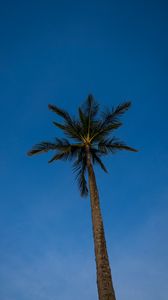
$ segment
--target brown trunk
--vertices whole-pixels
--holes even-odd
[[[89,179],[90,197],[91,204],[92,220],[93,231],[94,243],[95,256],[97,273],[97,281],[99,300],[116,300],[115,294],[112,282],[111,272],[109,262],[106,245],[104,230],[99,201],[99,197],[95,176],[94,171],[92,165],[91,158],[90,160],[89,149],[88,152],[87,159],[88,175]]]

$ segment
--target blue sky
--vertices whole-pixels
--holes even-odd
[[[97,180],[100,190],[101,204],[114,283],[118,300],[167,300],[168,289],[167,285],[168,251],[167,231],[168,227],[167,197],[168,157],[167,123],[168,97],[167,83],[168,75],[168,27],[167,14],[168,6],[165,1],[87,1],[50,1],[6,1],[1,3],[0,18],[0,98],[1,103],[0,118],[1,125],[0,170],[0,241],[0,297],[4,300],[40,300],[63,299],[75,300],[80,299],[97,300],[97,294],[89,199],[81,199],[69,164],[63,162],[47,165],[48,155],[29,158],[25,153],[36,143],[46,139],[52,140],[61,133],[51,124],[55,117],[47,108],[48,103],[52,103],[68,110],[73,114],[77,108],[86,98],[89,92],[93,94],[102,107],[111,107],[127,100],[132,99],[132,108],[124,115],[124,125],[118,132],[118,136],[130,145],[139,149],[139,153],[119,153],[105,161],[110,173],[104,174],[96,169]]]

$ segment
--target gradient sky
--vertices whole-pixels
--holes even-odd
[[[167,133],[168,91],[167,87],[168,79],[168,6],[165,1],[113,1],[101,0],[69,1],[65,0],[55,1],[1,1],[0,18],[0,98],[1,103],[0,116],[1,127],[0,174],[0,296],[1,300],[97,300],[97,294],[89,199],[81,199],[71,169],[70,163],[60,162],[48,165],[49,154],[28,158],[25,153],[36,143],[42,140],[51,140],[61,133],[51,124],[55,117],[47,108],[48,103],[53,103],[74,113],[90,92],[103,107],[111,107],[129,99],[132,99],[132,107],[124,116],[124,125],[118,132],[118,136],[130,145],[139,149],[139,153],[119,153],[107,159],[106,164],[109,170],[108,176],[96,169],[109,254],[117,300],[167,300],[168,288],[168,242],[167,238],[168,220],[168,189],[167,185],[168,171],[168,146]]]

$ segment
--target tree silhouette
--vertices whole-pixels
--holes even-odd
[[[122,126],[121,117],[131,106],[131,102],[125,102],[112,109],[99,113],[99,105],[94,99],[92,95],[89,94],[84,104],[78,108],[78,116],[75,118],[71,116],[68,112],[53,105],[49,104],[48,108],[62,119],[63,123],[53,122],[54,125],[63,131],[65,138],[56,138],[54,143],[44,141],[35,145],[28,153],[29,156],[50,151],[54,151],[54,155],[49,161],[49,163],[58,160],[71,160],[73,163],[73,171],[75,172],[81,196],[87,196],[88,192],[90,192],[90,199],[92,216],[92,220],[94,244],[97,274],[97,283],[99,300],[116,300],[112,279],[109,261],[106,244],[103,223],[99,201],[99,197],[93,165],[98,164],[107,173],[107,169],[102,161],[102,157],[107,155],[116,153],[119,150],[126,150],[136,152],[138,151],[133,148],[128,146],[117,138],[113,136],[115,130]]]

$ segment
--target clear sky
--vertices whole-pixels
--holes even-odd
[[[81,199],[71,169],[70,163],[60,162],[48,165],[49,154],[30,158],[25,153],[36,143],[46,139],[51,140],[61,133],[51,124],[55,117],[48,109],[48,103],[55,104],[74,113],[90,92],[93,94],[102,107],[111,107],[127,100],[132,100],[132,107],[124,116],[124,125],[118,132],[118,136],[131,146],[140,149],[139,153],[120,153],[105,160],[109,171],[107,175],[96,169],[109,254],[117,300],[167,300],[168,288],[168,242],[167,238],[168,222],[167,182],[168,174],[168,142],[167,138],[168,92],[167,86],[168,80],[168,6],[165,1],[101,0],[69,1],[65,0],[45,1],[1,1],[0,18],[0,96],[1,106],[0,113],[1,131],[0,164],[0,300],[97,300],[97,294],[89,199]]]

